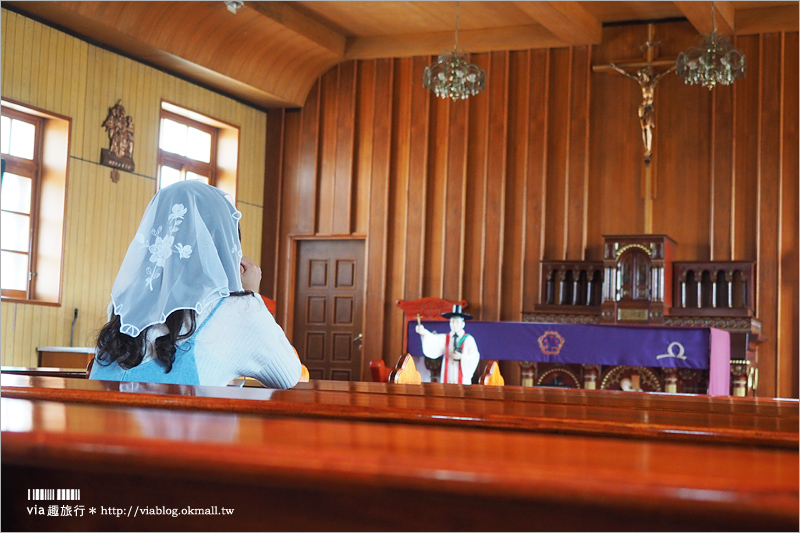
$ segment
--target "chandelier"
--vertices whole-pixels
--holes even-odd
[[[486,74],[479,66],[469,63],[466,54],[458,54],[458,21],[459,9],[458,2],[456,2],[456,14],[455,45],[453,51],[439,56],[437,62],[426,67],[423,76],[423,85],[425,89],[431,90],[440,98],[449,98],[453,100],[464,99],[478,94],[485,88]]]
[[[686,84],[706,86],[711,91],[717,84],[728,85],[745,75],[745,58],[744,54],[732,46],[730,41],[724,34],[717,34],[715,15],[714,2],[711,2],[712,30],[711,34],[701,36],[701,44],[697,47],[682,52],[678,55],[676,74],[684,78]]]

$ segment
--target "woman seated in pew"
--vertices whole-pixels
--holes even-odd
[[[301,364],[292,346],[257,292],[261,276],[261,270],[242,254],[238,228],[241,214],[219,189],[195,180],[187,180],[161,189],[153,198],[145,211],[134,240],[129,247],[112,289],[108,323],[99,331],[95,361],[89,379],[225,386],[237,377],[251,377],[271,388],[290,388],[297,384],[301,374]]]

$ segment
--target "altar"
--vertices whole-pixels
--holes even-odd
[[[668,377],[683,370],[708,372],[707,394],[719,396],[730,396],[730,332],[716,328],[698,327],[679,328],[675,327],[515,322],[491,322],[469,321],[466,329],[475,339],[483,360],[510,360],[525,363],[544,363],[564,365],[580,365],[586,367],[589,377],[595,367],[615,367],[640,368],[644,374],[654,367]],[[416,357],[423,357],[420,336],[414,332],[415,323],[410,321],[407,325],[407,352]],[[432,332],[445,333],[449,332],[449,323],[441,321],[422,321],[423,325]],[[585,388],[593,388],[590,380],[582,380]],[[421,372],[425,364],[417,364]],[[594,378],[600,373],[597,368]]]

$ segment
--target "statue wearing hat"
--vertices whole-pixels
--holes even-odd
[[[465,321],[472,318],[471,314],[464,313],[461,305],[454,305],[452,312],[442,314],[441,316],[450,320],[450,332],[446,334],[440,334],[429,331],[423,326],[419,320],[415,330],[421,337],[422,349],[425,356],[432,359],[443,357],[440,382],[445,383],[471,384],[473,375],[478,365],[480,357],[476,342],[472,336],[465,332]]]

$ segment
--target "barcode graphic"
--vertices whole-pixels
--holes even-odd
[[[28,489],[28,500],[80,500],[80,489]]]

